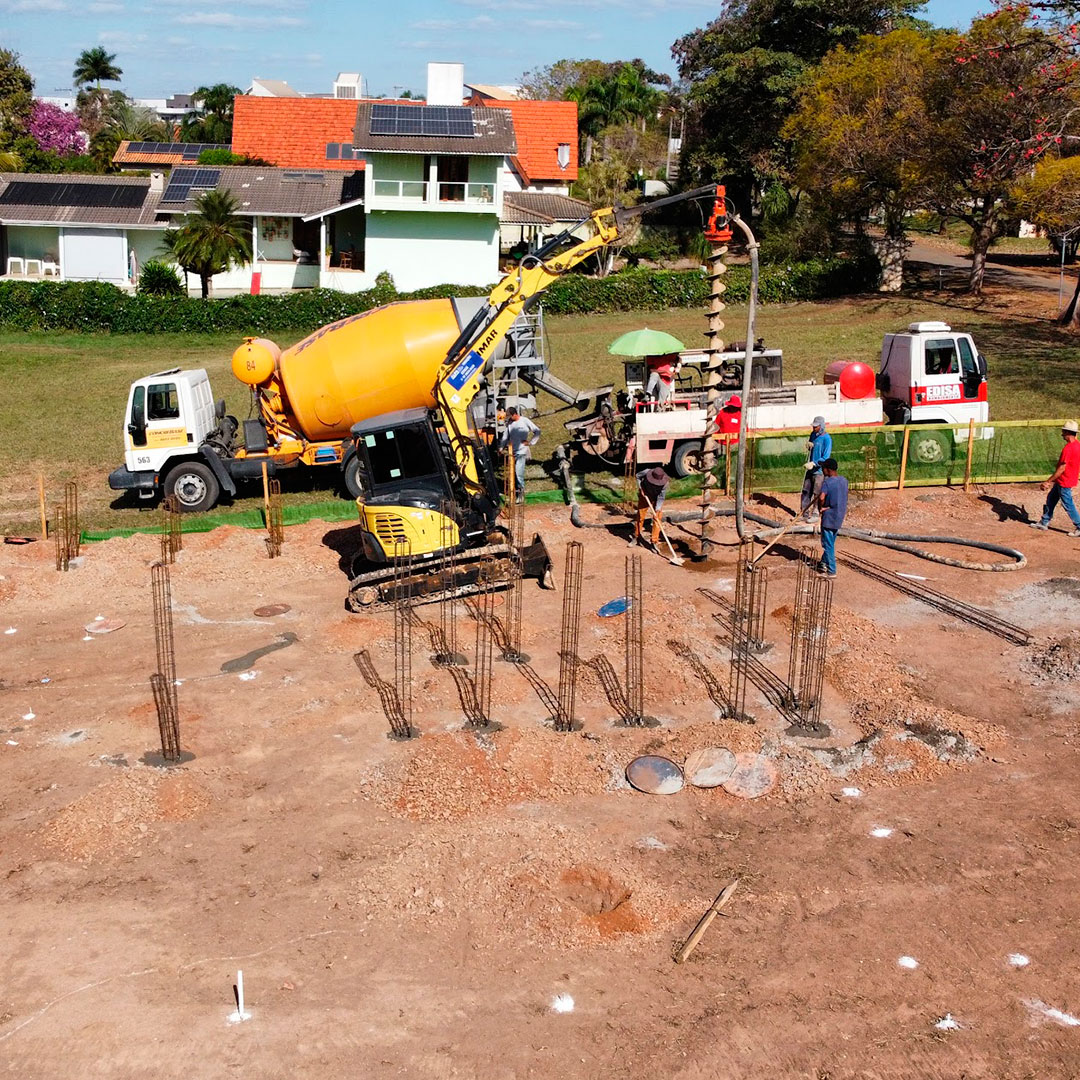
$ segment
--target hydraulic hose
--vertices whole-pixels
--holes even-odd
[[[735,507],[736,531],[740,541],[744,538],[745,531],[744,518],[744,498],[747,422],[750,398],[758,284],[759,263],[758,258],[758,244],[753,233],[739,215],[735,214],[731,219],[742,231],[746,237],[751,261],[751,282],[748,303],[747,325],[742,387],[742,407],[740,411],[737,457]]]

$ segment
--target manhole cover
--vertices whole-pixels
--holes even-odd
[[[686,779],[691,785],[701,788],[713,788],[721,786],[731,777],[736,767],[736,755],[726,748],[718,747],[709,747],[694,751],[686,759],[683,768]]]
[[[731,775],[722,785],[725,791],[737,797],[750,799],[759,797],[769,793],[775,786],[778,780],[778,770],[771,760],[760,754],[743,752],[735,755],[735,768]]]
[[[632,786],[645,793],[664,795],[676,793],[685,785],[682,771],[676,763],[662,756],[646,755],[635,759],[626,767],[626,777]]]
[[[87,633],[96,634],[107,634],[120,629],[126,625],[126,622],[121,620],[101,619],[86,625],[85,629]]]
[[[283,603],[276,603],[257,608],[254,612],[255,617],[268,618],[284,614],[291,610],[290,605]]]

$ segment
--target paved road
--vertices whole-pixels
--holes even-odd
[[[966,283],[970,272],[971,256],[953,254],[935,245],[915,240],[907,253],[906,262],[924,267],[932,274],[940,270],[942,285],[946,287],[958,287]],[[985,279],[987,283],[1020,290],[1035,290],[1058,293],[1059,285],[1059,273],[1049,269],[1007,266],[995,262],[992,255],[986,264]],[[1075,285],[1075,268],[1066,267],[1063,302],[1067,302]]]

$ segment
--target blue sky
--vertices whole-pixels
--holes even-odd
[[[464,62],[466,82],[514,83],[524,71],[567,57],[642,58],[653,68],[675,74],[669,47],[676,38],[705,24],[719,12],[718,0],[475,0],[399,0],[395,2],[283,0],[189,0],[160,6],[121,0],[0,0],[0,46],[16,50],[33,76],[38,95],[69,93],[74,59],[82,49],[101,44],[116,55],[124,74],[121,86],[133,97],[161,97],[224,81],[245,88],[255,76],[284,79],[299,90],[329,92],[337,71],[361,71],[369,93],[395,94],[406,88],[423,92],[428,60]],[[940,26],[967,25],[974,15],[991,7],[990,0],[930,0],[925,16]]]

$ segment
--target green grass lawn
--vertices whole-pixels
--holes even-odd
[[[65,480],[78,480],[83,526],[103,528],[153,525],[153,517],[135,507],[111,508],[116,495],[107,488],[107,473],[122,463],[122,427],[129,383],[136,377],[173,367],[206,367],[217,397],[225,397],[230,411],[241,419],[248,415],[249,392],[231,376],[230,357],[239,342],[231,337],[162,335],[146,336],[0,334],[0,530],[7,533],[34,530],[37,520],[36,476],[44,474],[50,504],[61,496]],[[991,414],[998,419],[1071,416],[1080,412],[1080,340],[1044,321],[948,308],[941,299],[865,297],[823,303],[770,306],[759,310],[756,334],[784,352],[787,378],[820,378],[825,365],[833,359],[859,359],[875,364],[883,335],[917,319],[943,319],[972,333],[991,366]],[[705,316],[695,310],[652,313],[553,317],[547,320],[549,362],[555,373],[580,388],[622,382],[622,359],[608,355],[606,346],[625,330],[646,326],[669,331],[690,347],[704,345]],[[564,438],[563,422],[579,415],[570,409],[539,417],[543,435],[539,456],[544,456]],[[336,497],[330,481],[322,488],[314,470],[315,485],[288,483],[286,503],[317,502]],[[745,307],[732,307],[725,312],[727,341],[745,338]],[[232,505],[234,514],[260,505],[262,494],[255,489]],[[561,403],[542,396],[539,410],[545,415]]]

